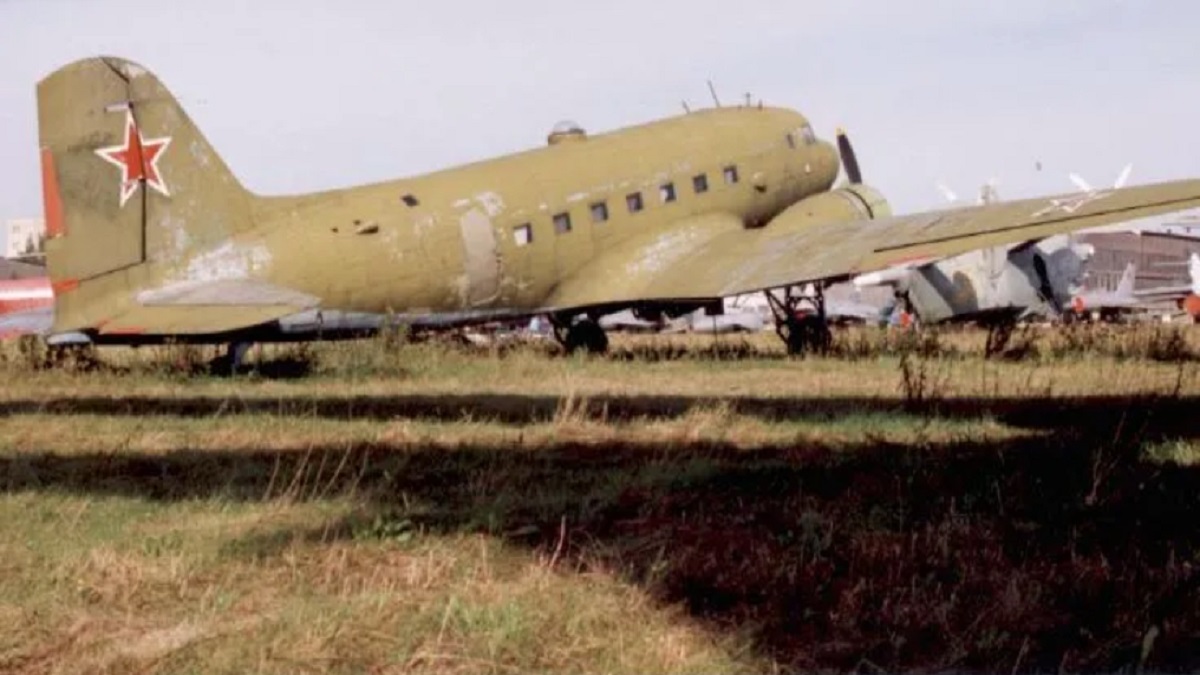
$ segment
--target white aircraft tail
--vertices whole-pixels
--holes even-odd
[[[1200,295],[1200,254],[1193,252],[1190,257],[1189,262],[1189,273],[1191,281],[1192,293],[1196,295]]]
[[[1115,295],[1123,297],[1132,296],[1134,289],[1136,273],[1136,265],[1131,262],[1126,267],[1115,290]]]
[[[936,187],[941,193],[948,203],[955,203],[959,200],[957,194],[943,182],[939,181],[936,185]]]
[[[1119,189],[1125,186],[1130,176],[1132,169],[1132,164],[1127,164],[1123,169],[1114,183],[1114,189]]]

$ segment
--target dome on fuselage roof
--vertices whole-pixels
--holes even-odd
[[[583,127],[573,120],[562,120],[555,124],[547,138],[548,144],[554,144],[566,140],[580,140],[586,138],[587,134]]]

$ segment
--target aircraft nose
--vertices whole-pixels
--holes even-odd
[[[837,151],[834,145],[826,141],[819,140],[812,147],[804,167],[805,173],[815,177],[815,182],[819,185],[821,190],[826,190],[831,187],[837,176],[839,168],[839,161]]]

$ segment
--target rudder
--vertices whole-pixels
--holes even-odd
[[[1133,295],[1136,278],[1136,265],[1132,262],[1127,264],[1115,290],[1115,295],[1124,297]]]
[[[188,251],[223,240],[253,225],[250,197],[162,83],[147,70],[131,62],[111,57],[94,57],[72,63],[43,78],[37,89],[44,204],[47,227],[47,264],[57,297],[55,330],[90,328],[131,303],[131,290],[187,258]]]

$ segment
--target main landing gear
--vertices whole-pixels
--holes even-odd
[[[209,365],[210,371],[216,375],[232,376],[237,374],[243,363],[252,343],[248,342],[233,342],[228,344],[224,354],[212,360]]]
[[[574,353],[581,350],[591,354],[604,354],[608,348],[608,339],[606,333],[596,319],[586,315],[579,317],[552,317],[551,321],[556,339],[568,353]]]
[[[770,290],[764,292],[775,319],[775,330],[786,346],[789,355],[802,356],[809,353],[822,354],[827,353],[832,344],[832,336],[827,322],[823,289],[820,285],[814,285],[812,294],[806,294],[794,287],[784,288],[782,299]]]

